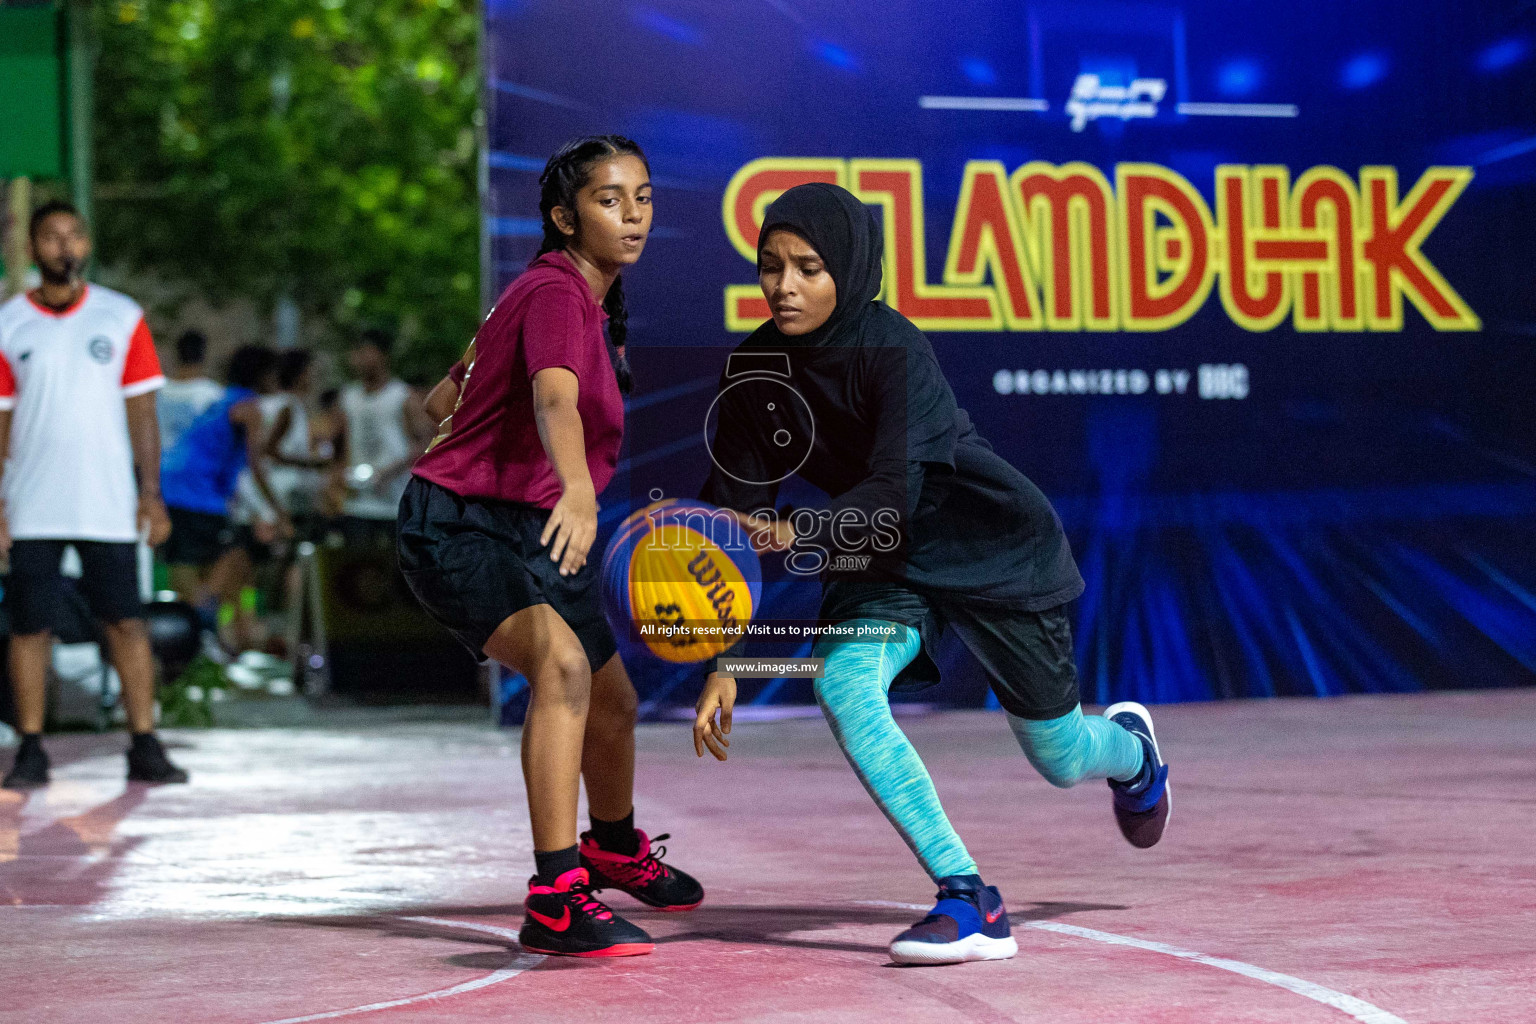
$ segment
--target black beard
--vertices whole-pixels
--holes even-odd
[[[66,260],[52,267],[39,264],[39,270],[42,281],[50,285],[66,285],[74,283],[79,267],[73,260]]]

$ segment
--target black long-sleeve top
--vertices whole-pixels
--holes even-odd
[[[800,347],[767,325],[737,348],[721,379],[711,451],[714,467],[700,494],[704,501],[745,512],[773,508],[781,481],[795,473],[831,496],[813,531],[806,511],[795,519],[801,568],[818,564],[817,547],[829,557],[822,575],[900,581],[920,590],[971,603],[1038,611],[1067,602],[1082,593],[1083,584],[1054,510],[1038,488],[992,449],[957,404],[925,335],[898,313],[874,301],[851,330],[840,331],[830,343]],[[867,564],[829,559],[839,554],[872,556]]]

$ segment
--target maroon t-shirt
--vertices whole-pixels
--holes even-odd
[[[603,334],[604,311],[593,298],[585,278],[563,252],[542,255],[506,289],[451,376],[461,385],[459,403],[425,454],[415,463],[414,474],[463,496],[515,501],[552,509],[562,494],[561,484],[539,437],[533,407],[532,379],[539,370],[558,366],[571,370],[578,379],[577,409],[582,421],[588,467],[596,492],[602,492],[614,475],[622,437],[624,406]]]

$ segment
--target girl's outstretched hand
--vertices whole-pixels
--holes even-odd
[[[727,737],[731,730],[732,714],[737,694],[736,682],[734,678],[711,672],[704,686],[696,705],[697,715],[693,732],[697,757],[703,757],[706,746],[717,760],[726,761],[729,744]]]

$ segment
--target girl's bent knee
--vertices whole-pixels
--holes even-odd
[[[1092,739],[1086,727],[1079,708],[1070,713],[1052,720],[1028,720],[1009,715],[1010,726],[1030,763],[1046,781],[1058,788],[1072,788],[1086,777]]]
[[[813,681],[813,694],[818,704],[825,710],[831,710],[838,690],[836,686],[828,684],[827,678],[818,678]]]
[[[1085,774],[1082,757],[1069,753],[1066,757],[1057,756],[1045,759],[1034,755],[1030,757],[1031,762],[1045,780],[1057,788],[1068,789],[1073,787],[1083,780]]]
[[[554,701],[585,708],[589,701],[591,689],[591,672],[584,653],[578,650],[573,652],[556,652],[551,654],[529,680],[534,699]]]

